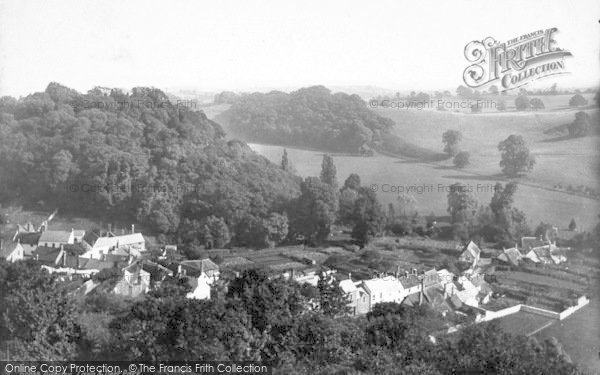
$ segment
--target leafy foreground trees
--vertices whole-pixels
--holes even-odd
[[[554,341],[541,343],[529,337],[505,335],[496,325],[487,323],[472,326],[451,335],[439,336],[434,344],[428,335],[431,324],[438,314],[425,306],[413,308],[391,303],[378,304],[367,316],[353,317],[327,313],[318,305],[312,310],[299,284],[278,278],[271,279],[260,270],[248,270],[232,281],[228,293],[216,299],[205,301],[185,299],[186,284],[170,279],[142,300],[127,302],[117,302],[95,291],[77,303],[64,294],[54,278],[31,262],[10,264],[0,260],[0,308],[2,313],[0,343],[3,357],[8,344],[11,359],[100,360],[247,360],[264,361],[274,366],[277,373],[296,374],[330,374],[334,373],[391,374],[570,374],[580,373]],[[98,319],[81,320],[91,310],[108,317],[107,323],[92,330]],[[43,296],[46,303],[38,307],[38,298]],[[328,303],[336,303],[340,298],[327,298]],[[327,287],[327,293],[334,293],[336,289]],[[111,303],[97,303],[103,298]],[[23,321],[35,327],[22,326]]]

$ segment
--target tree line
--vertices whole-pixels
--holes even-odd
[[[249,270],[231,281],[228,291],[221,293],[214,299],[203,301],[184,298],[189,288],[185,280],[169,279],[141,300],[123,300],[104,292],[95,291],[84,297],[77,298],[68,292],[57,279],[31,261],[8,264],[0,258],[0,358],[4,360],[148,360],[262,361],[274,367],[277,373],[298,374],[369,373],[386,374],[470,374],[475,373],[498,374],[577,374],[581,373],[555,340],[540,342],[533,338],[505,334],[493,323],[477,324],[447,336],[429,337],[432,325],[440,314],[426,306],[408,307],[392,303],[377,304],[365,317],[347,317],[339,307],[345,303],[335,285],[321,285],[309,294],[302,285],[280,278],[270,278],[261,270]],[[309,303],[311,293],[318,302],[314,308]]]

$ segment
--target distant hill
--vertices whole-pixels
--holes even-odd
[[[350,95],[343,93],[333,93],[323,86],[315,86],[288,93],[274,91],[266,94],[258,93],[241,96],[227,111],[216,117],[215,121],[225,123],[229,132],[248,142],[264,143],[311,148],[334,152],[367,153],[371,147],[381,141],[394,125],[393,121],[378,115],[369,110],[364,100],[357,95]]]

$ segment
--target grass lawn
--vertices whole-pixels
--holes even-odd
[[[517,335],[528,335],[549,323],[557,322],[557,320],[526,312],[520,311],[517,313],[495,320],[505,332]]]

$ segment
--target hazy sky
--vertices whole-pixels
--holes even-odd
[[[188,87],[203,90],[246,90],[268,87],[291,88],[314,84],[335,85],[374,85],[396,90],[454,88],[462,83],[462,74],[467,64],[462,52],[468,42],[490,36],[503,41],[540,29],[558,27],[557,42],[560,47],[570,50],[574,57],[566,61],[567,69],[573,74],[555,79],[560,87],[593,86],[599,83],[600,27],[600,0],[557,1],[397,1],[305,1],[249,0],[227,1],[94,1],[0,0],[0,94],[17,96],[44,90],[49,81],[56,81],[84,92],[96,85],[127,88],[139,85],[161,87]],[[542,86],[550,86],[553,81],[541,81]]]

